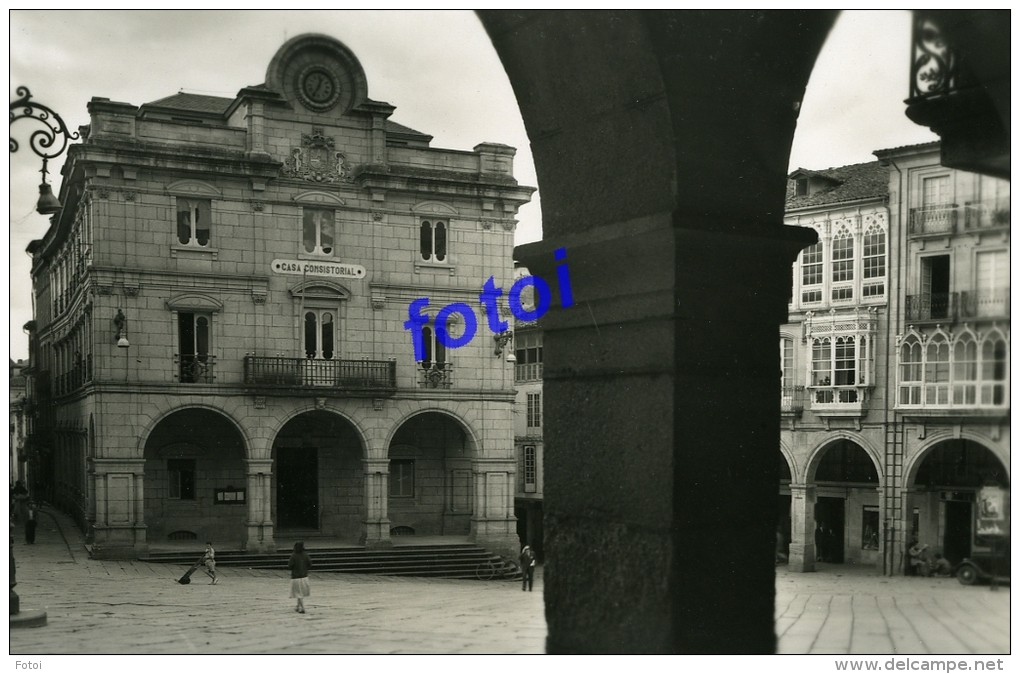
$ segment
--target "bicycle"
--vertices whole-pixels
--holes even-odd
[[[503,579],[516,579],[520,577],[520,568],[517,562],[508,557],[500,557],[497,559],[490,559],[480,563],[476,569],[476,577],[480,580],[490,580],[494,578]]]

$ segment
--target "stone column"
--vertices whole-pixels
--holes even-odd
[[[497,554],[516,558],[520,547],[516,529],[516,519],[513,514],[514,477],[516,473],[516,462],[512,459],[474,459],[472,463],[474,489],[473,498],[474,507],[471,522],[471,531],[469,539]]]
[[[894,520],[895,528],[890,538],[892,542],[892,548],[889,552],[888,557],[891,566],[890,575],[905,575],[909,562],[909,556],[908,551],[912,544],[913,528],[913,510],[915,506],[915,499],[920,491],[915,487],[903,488],[900,495],[902,505],[898,521]]]
[[[390,537],[390,521],[388,517],[388,507],[389,461],[387,457],[380,459],[363,459],[365,506],[365,519],[363,523],[360,543],[369,548],[393,546]]]
[[[96,487],[96,521],[91,553],[94,558],[123,559],[137,557],[147,552],[146,527],[144,516],[144,459],[94,459]]]
[[[272,483],[272,459],[247,459],[247,510],[245,551],[257,553],[270,553],[276,551],[274,536],[274,525],[271,517]]]
[[[817,558],[814,536],[815,523],[814,518],[814,509],[816,501],[816,489],[814,485],[796,484],[791,484],[791,537],[789,559],[789,570],[800,572],[810,572],[815,570],[815,562]]]

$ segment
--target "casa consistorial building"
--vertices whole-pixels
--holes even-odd
[[[477,307],[479,287],[491,275],[500,288],[511,284],[516,210],[534,193],[513,177],[513,147],[483,142],[470,151],[431,148],[430,136],[390,121],[394,106],[369,98],[367,77],[354,54],[335,38],[304,34],[283,44],[269,65],[264,83],[241,88],[234,99],[179,93],[141,106],[93,97],[80,143],[70,147],[59,196],[64,206],[43,239],[30,244],[36,316],[30,327],[35,417],[28,442],[35,451],[34,490],[78,518],[96,556],[135,556],[167,540],[216,540],[219,547],[271,552],[280,533],[325,536],[383,546],[396,534],[467,536],[493,551],[516,552],[513,366],[494,354],[490,334],[454,349],[445,344],[469,328],[456,312],[443,332],[434,323],[439,308],[459,301]],[[406,322],[409,302],[428,296],[431,322],[415,326],[425,346],[425,358],[416,360]]]

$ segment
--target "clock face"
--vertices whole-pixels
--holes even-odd
[[[334,74],[322,66],[313,66],[306,69],[298,77],[298,89],[305,104],[312,109],[319,111],[327,110],[335,105],[339,97],[339,87]]]

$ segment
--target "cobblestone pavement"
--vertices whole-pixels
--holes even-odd
[[[777,567],[776,598],[776,632],[779,638],[778,653],[785,654],[1003,654],[1010,652],[1010,590],[1008,586],[992,591],[988,585],[963,586],[954,578],[888,577],[877,575],[873,569],[843,565],[820,565],[819,572],[806,574],[790,573],[785,566]]]
[[[81,536],[64,516],[42,513],[35,545],[25,545],[20,526],[14,534],[21,608],[47,610],[48,626],[10,631],[10,654],[175,653],[237,654],[456,653],[543,653],[546,630],[540,566],[533,593],[523,593],[516,582],[410,578],[312,572],[307,614],[294,613],[287,572],[230,568],[219,569],[220,581],[213,587],[200,569],[186,587],[175,583],[185,567],[132,561],[88,560]],[[1009,653],[1009,587],[993,592],[986,586],[963,587],[954,579],[886,578],[856,567],[824,566],[818,573],[798,574],[777,567],[776,622],[780,653],[879,653]]]

